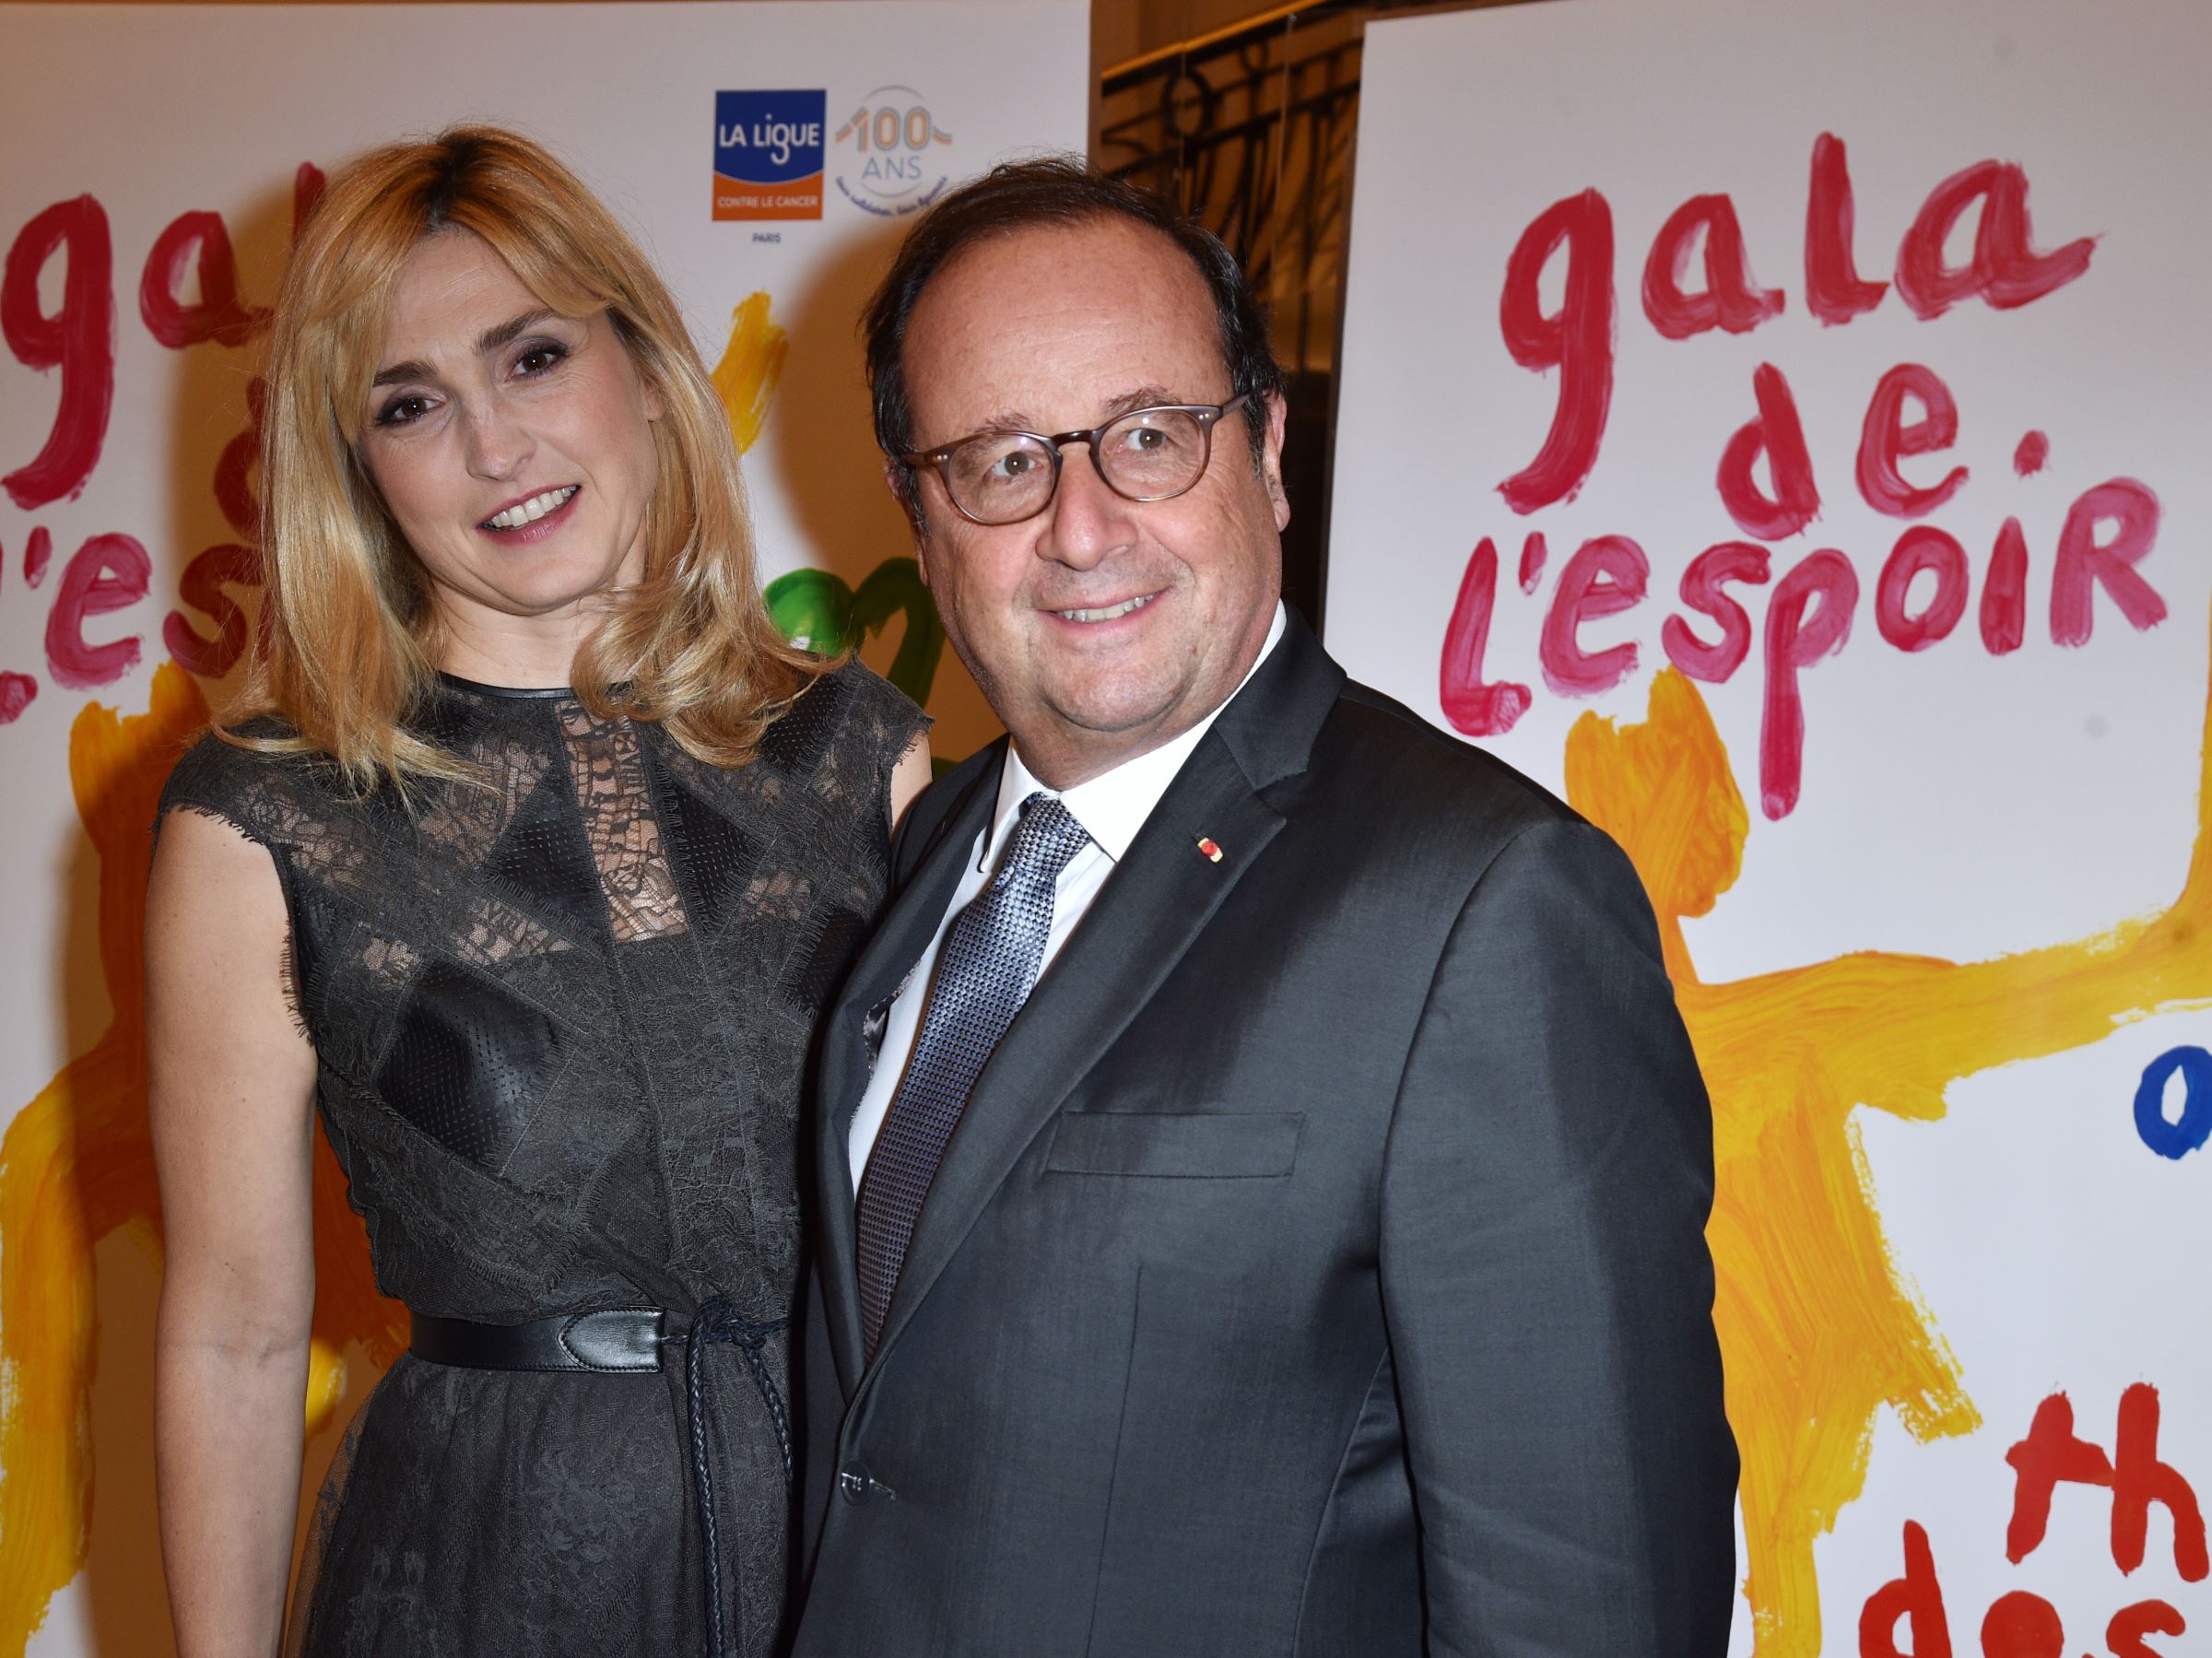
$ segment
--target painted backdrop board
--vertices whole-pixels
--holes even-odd
[[[0,247],[6,248],[0,378],[0,1653],[61,1654],[167,1650],[153,1523],[148,1378],[157,1252],[145,1140],[138,942],[149,816],[163,768],[231,666],[251,611],[254,337],[280,276],[295,216],[325,172],[367,144],[471,118],[511,123],[551,144],[617,209],[668,277],[716,379],[746,459],[764,569],[783,620],[810,636],[868,623],[867,658],[929,700],[939,754],[964,755],[995,729],[949,653],[934,674],[903,523],[880,483],[853,331],[859,304],[911,216],[948,184],[1013,153],[1082,147],[1087,116],[1088,14],[1078,0],[843,0],[834,5],[0,6]],[[326,1152],[317,1197],[322,1289],[311,1413],[322,1448],[404,1336],[404,1316],[374,1299]]]
[[[1377,24],[1367,38],[1334,492],[1327,640],[1350,670],[1534,775],[1621,839],[1646,878],[1715,1104],[1719,1192],[1712,1229],[1747,1550],[1739,1652],[2188,1653],[2212,1636],[2201,1504],[2212,1499],[2212,1337],[2203,1311],[2212,1241],[2212,853],[2203,784],[2212,550],[2212,331],[2205,323],[2212,17],[2194,0],[1613,6],[1566,2]]]

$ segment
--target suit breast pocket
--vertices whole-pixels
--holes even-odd
[[[1044,1163],[1047,1172],[1126,1177],[1239,1179],[1285,1178],[1293,1172],[1304,1118],[1302,1113],[1195,1113],[1062,1111]]]

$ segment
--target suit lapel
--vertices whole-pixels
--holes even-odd
[[[1313,739],[1344,682],[1343,675],[1295,617],[1277,651],[1222,714],[1182,768],[1008,1030],[975,1087],[923,1207],[878,1346],[879,1358],[889,1349],[1010,1170],[1072,1091],[1147,1002],[1282,826],[1283,817],[1262,798],[1260,789],[1303,768]],[[1199,846],[1202,837],[1220,850],[1218,863]]]
[[[856,1389],[863,1367],[863,1342],[857,1292],[853,1197],[848,1150],[850,1123],[872,1073],[864,1029],[872,1011],[889,1000],[930,942],[958,887],[976,837],[989,820],[999,785],[1000,767],[994,757],[981,765],[960,795],[927,832],[924,847],[907,863],[913,871],[858,959],[825,1028],[817,1088],[817,1181],[825,1300],[835,1358],[847,1397]],[[994,757],[1003,754],[1003,741],[985,752]]]

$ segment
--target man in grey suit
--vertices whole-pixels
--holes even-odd
[[[867,318],[877,429],[948,634],[1011,734],[941,779],[912,808],[895,850],[897,899],[830,1017],[819,1064],[817,1272],[806,1331],[806,1658],[1474,1654],[1721,1658],[1731,1622],[1735,1459],[1712,1320],[1710,1111],[1635,872],[1610,840],[1538,786],[1347,677],[1280,600],[1282,378],[1235,260],[1155,199],[1065,161],[1007,167],[944,199],[908,238]]]

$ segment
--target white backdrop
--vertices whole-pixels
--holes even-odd
[[[144,715],[175,627],[215,637],[210,592],[179,603],[184,570],[202,550],[246,539],[227,521],[216,480],[247,419],[254,343],[162,345],[155,334],[206,300],[192,254],[147,276],[150,253],[181,214],[216,213],[236,253],[239,306],[267,306],[282,272],[300,164],[326,171],[368,144],[472,118],[515,125],[553,145],[633,228],[677,292],[710,367],[722,361],[747,466],[766,576],[820,565],[850,587],[911,547],[870,439],[853,319],[907,216],[944,187],[1010,154],[1084,145],[1088,18],[1079,0],[776,0],[728,5],[0,6],[0,245],[13,247],[6,348],[0,358],[0,1652],[55,1653],[152,1652],[167,1641],[153,1537],[147,1366],[153,1286],[133,913],[161,723],[85,725],[78,757],[91,839],[71,797],[71,726],[89,703]],[[722,117],[803,127],[819,108],[820,179],[790,186],[812,218],[717,218]],[[54,483],[20,471],[43,449],[65,395],[96,410],[100,358],[112,352],[112,394],[96,465]],[[342,1419],[368,1379],[359,1307],[329,1326],[317,1370],[324,1425]],[[987,711],[947,654],[933,699],[939,753],[963,754],[991,733]],[[41,262],[25,229],[51,206],[89,196],[98,206],[66,208],[75,233]],[[170,671],[166,727],[189,713],[190,688]],[[884,666],[901,631],[896,621],[866,653]],[[717,108],[729,92],[802,95]],[[96,269],[97,225],[107,229],[108,270]]]
[[[1327,640],[1349,669],[1564,793],[1630,846],[1668,929],[1671,967],[1714,1094],[1722,1189],[1713,1230],[1733,1417],[1744,1452],[1749,1595],[1737,1651],[2032,1654],[2162,1652],[2212,1651],[2197,1501],[2212,1501],[2212,1340],[2202,1311],[2212,1238],[2212,864],[2201,796],[2212,574],[2212,329],[2205,324],[2212,18],[2196,0],[1562,4],[1375,24],[1366,48],[1333,506]],[[2006,1454],[2063,1410],[2105,1458],[2126,1415],[2119,1488],[2060,1482],[2039,1539],[2034,1488]],[[1682,592],[1694,558],[1730,541],[1700,571],[1730,568],[1744,659],[1724,676],[1726,605]],[[1858,592],[1824,618],[1805,582]],[[1802,749],[1788,742],[1792,679],[1801,700]],[[1908,390],[1868,414],[1884,378]]]

